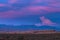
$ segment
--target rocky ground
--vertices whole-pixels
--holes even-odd
[[[60,32],[56,32],[51,30],[52,31],[28,31],[30,32],[26,31],[28,32],[24,32],[12,33],[13,32],[7,33],[0,33],[0,40],[60,40]]]

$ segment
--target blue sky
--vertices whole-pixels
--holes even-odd
[[[15,18],[0,18],[0,24],[8,24],[13,25],[11,24],[17,25],[26,24],[27,25],[31,25],[29,24],[33,25],[31,24],[41,23],[40,17],[42,16],[40,15],[30,15],[28,16],[21,17]],[[60,12],[54,12],[53,14],[49,14],[45,15],[44,16],[50,20],[59,24],[60,24],[60,15],[59,17],[60,13]]]
[[[60,20],[60,16],[59,16],[60,15],[60,6],[59,6],[60,5],[60,1],[59,0],[55,0],[55,1],[54,0],[0,0],[0,24],[15,24],[16,26],[17,24],[35,24],[35,23],[40,23],[41,22],[39,18],[40,16],[42,16],[42,15],[45,16],[46,15],[48,19],[52,20],[53,22],[57,22],[58,23],[59,20]],[[54,15],[54,14],[59,14],[59,15]],[[51,15],[55,17],[51,17]],[[50,15],[49,17],[48,15]],[[56,21],[56,20],[58,20]],[[58,17],[57,17],[58,16]]]

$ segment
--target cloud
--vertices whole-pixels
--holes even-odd
[[[60,26],[56,23],[55,23],[48,19],[43,16],[41,18],[40,16],[41,23],[37,24],[34,25],[38,26]]]
[[[10,12],[7,8],[8,11],[4,10],[7,12],[0,12],[0,17],[3,17],[4,17],[5,14],[5,17],[10,17],[14,18],[12,17],[19,17],[29,15],[41,15],[46,14],[50,12],[59,12],[60,10],[60,9],[51,8],[49,7],[37,6],[33,7],[35,6],[31,6],[23,8],[20,10],[15,11],[17,10],[10,10]],[[1,15],[2,15],[2,16],[1,16]]]
[[[0,7],[2,7],[6,6],[6,4],[0,4]]]
[[[19,0],[8,0],[8,3],[11,4],[15,3]]]
[[[13,17],[20,17],[20,16],[24,16],[25,15],[26,16],[26,15],[42,15],[42,14],[46,14],[50,12],[60,12],[60,6],[59,6],[60,5],[60,1],[59,0],[8,0],[8,3],[7,4],[3,4],[2,3],[0,4],[0,19],[2,17],[2,18],[4,17],[4,18],[9,17],[9,18],[12,17],[13,18]],[[39,4],[39,5],[38,5]],[[2,15],[2,16],[1,15]],[[5,16],[5,17],[4,16]]]

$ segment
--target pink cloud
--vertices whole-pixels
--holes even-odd
[[[49,6],[51,6],[55,7],[60,8],[60,2],[58,3],[49,4]]]
[[[17,3],[18,0],[8,0],[8,3],[6,4],[1,3],[3,4],[0,3],[0,7],[4,7],[2,6],[6,7],[4,6],[9,7],[13,4],[16,3]]]
[[[37,4],[43,3],[45,5],[52,7],[60,7],[60,1],[58,0],[35,0],[30,3],[32,6],[32,4],[36,4],[39,3]]]
[[[29,4],[34,4],[42,2],[42,0],[34,0]]]
[[[24,16],[29,15],[42,15],[43,13],[43,15],[50,12],[59,12],[60,10],[59,8],[54,8],[43,6],[27,6],[29,7],[22,8],[22,9],[17,11],[13,10],[8,11],[4,12],[0,12],[0,18],[11,18]],[[45,10],[43,11],[41,13],[41,10]],[[47,12],[44,12],[45,11]]]
[[[50,20],[46,18],[43,16],[41,17],[40,18],[40,19],[43,25],[44,24],[49,25],[52,24],[56,24],[54,23]]]
[[[12,4],[17,2],[19,0],[8,0],[8,3]]]
[[[41,14],[45,13],[44,11],[48,12],[46,13],[50,12],[60,12],[60,8],[55,8],[44,6],[28,6],[30,7],[26,7],[26,8],[22,10],[26,10],[28,12],[32,13]]]
[[[55,6],[59,7],[60,3],[57,2],[53,0],[45,0],[44,2],[47,2],[48,4],[49,6],[39,6],[33,6],[31,5],[24,7],[17,11],[13,10],[12,10],[5,12],[0,12],[0,18],[11,18],[20,16],[29,15],[38,15],[45,14],[51,12],[60,12],[60,8],[50,7],[48,7],[51,6]],[[21,0],[8,0],[8,4],[0,4],[0,7],[6,6],[7,7],[11,8],[11,9],[15,7],[12,7],[12,4],[17,3],[20,1],[22,3],[24,2]],[[41,0],[35,0],[31,2],[30,3],[30,4],[34,4],[42,2],[44,1]]]
[[[38,14],[34,12],[38,12],[39,8],[34,7],[36,8],[32,7],[31,8],[29,7],[25,7],[27,8],[22,8],[22,10],[16,11],[12,10],[5,12],[1,12],[0,14],[0,18],[9,18],[12,17],[10,18],[21,16],[19,17],[26,15],[33,15]],[[41,7],[41,9],[44,8],[42,9],[47,9],[45,8]],[[33,12],[33,14],[29,13],[32,12]]]
[[[0,7],[6,6],[6,4],[0,4]]]
[[[60,7],[60,1],[58,0],[45,0],[45,3],[46,1],[48,5],[51,6],[56,7]]]
[[[56,23],[55,23],[48,19],[43,16],[41,18],[40,16],[41,23],[37,24],[34,25],[38,26],[60,26]]]
[[[23,11],[16,11],[12,10],[10,11],[4,12],[0,12],[0,18],[10,18],[21,17],[25,15]]]
[[[48,10],[48,7],[40,6],[31,6],[27,7],[27,10],[33,11],[37,11],[43,9],[44,10]]]

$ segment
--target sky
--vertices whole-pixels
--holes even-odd
[[[60,13],[60,0],[0,0],[0,24],[5,24],[14,25],[27,24],[27,25],[39,23],[41,22],[39,18],[41,17],[39,16],[44,16],[49,19],[53,21],[53,22],[60,23],[59,19],[60,21],[60,15],[59,17]]]

